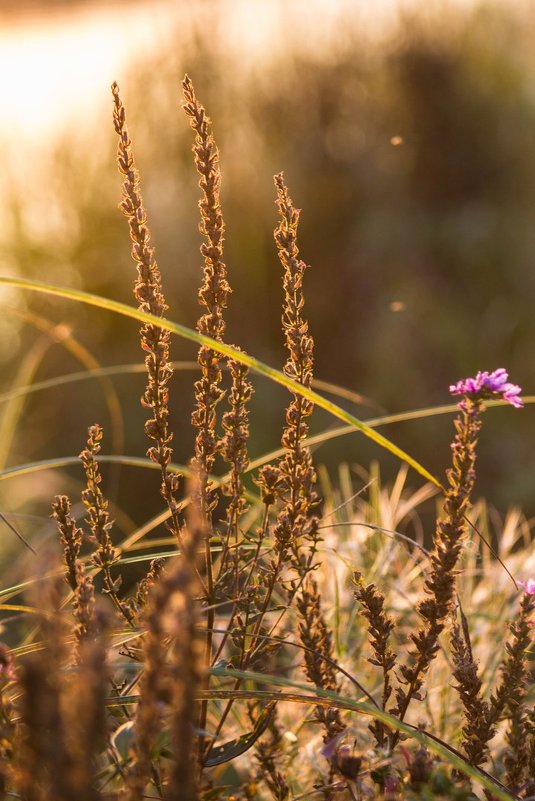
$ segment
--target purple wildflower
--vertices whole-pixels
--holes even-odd
[[[528,595],[535,595],[535,579],[530,578],[526,581],[518,581],[518,583],[524,590]]]
[[[500,368],[491,373],[484,371],[478,372],[475,378],[468,378],[460,381],[450,386],[450,393],[454,395],[459,395],[470,396],[474,399],[490,399],[494,396],[499,395],[516,408],[520,408],[524,405],[522,400],[519,396],[521,389],[518,385],[513,384],[508,381],[508,373],[504,368]],[[463,401],[459,405],[463,409]]]

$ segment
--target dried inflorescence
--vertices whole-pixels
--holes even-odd
[[[282,746],[283,733],[274,713],[270,719],[266,733],[260,742],[256,745],[255,754],[259,769],[259,774],[258,778],[265,782],[274,801],[286,801],[290,796],[290,788],[281,768]],[[251,707],[248,715],[255,724],[255,716]]]
[[[494,733],[494,729],[488,725],[488,705],[482,696],[482,683],[478,673],[478,667],[473,655],[468,633],[467,626],[460,626],[454,620],[451,636],[451,647],[453,662],[453,675],[457,683],[456,688],[459,693],[464,713],[464,724],[462,730],[463,739],[461,745],[471,765],[478,766],[484,762],[488,754],[488,743]]]
[[[207,667],[216,661],[242,669],[265,669],[265,656],[301,645],[307,679],[320,689],[341,693],[331,630],[312,571],[318,568],[319,520],[317,514],[316,474],[306,441],[313,404],[298,391],[292,392],[282,437],[285,453],[279,464],[263,466],[258,478],[264,514],[256,537],[246,530],[244,474],[248,467],[249,403],[252,391],[247,368],[236,359],[223,360],[213,348],[201,346],[198,359],[202,374],[196,385],[194,480],[183,505],[191,501],[187,526],[182,525],[176,475],[170,472],[172,453],[169,426],[169,334],[155,322],[140,329],[149,381],[141,402],[151,412],[144,428],[152,444],[146,453],[161,469],[161,490],[181,553],[166,569],[162,560],[154,560],[129,603],[119,598],[118,549],[112,544],[110,518],[97,460],[102,438],[101,426],[92,426],[81,458],[87,481],[82,495],[94,549],[91,575],[80,558],[82,536],[66,496],[57,496],[52,507],[63,549],[63,575],[73,595],[71,619],[65,619],[65,587],[61,578],[43,583],[34,606],[41,632],[15,672],[8,649],[0,647],[0,795],[15,792],[25,801],[100,801],[138,801],[151,796],[187,801],[225,797],[250,801],[258,796],[254,777],[227,793],[204,768],[256,744],[260,775],[275,801],[285,801],[300,791],[284,772],[281,730],[271,717],[263,742],[257,707],[249,709],[254,732],[225,743],[223,729],[235,699],[250,692],[238,677],[232,689],[210,687]],[[390,640],[394,627],[382,590],[355,573],[355,596],[367,621],[371,663],[383,671],[382,709],[386,709],[393,693],[393,671],[398,668],[400,684],[392,712],[403,720],[412,699],[421,697],[427,672],[439,648],[439,638],[453,613],[457,570],[475,476],[475,451],[485,400],[502,398],[515,407],[521,407],[520,390],[501,369],[452,384],[451,393],[461,397],[443,517],[438,521],[423,600],[416,606],[422,625],[412,636],[411,663],[399,667]],[[494,693],[485,702],[464,614],[452,627],[453,673],[464,709],[462,750],[476,768],[490,756],[489,742],[504,717],[508,720],[503,774],[511,792],[526,798],[535,791],[535,711],[527,709],[528,653],[535,600],[535,580],[527,580]],[[384,760],[381,768],[363,771],[362,753],[351,744],[339,710],[314,698],[315,716],[324,726],[327,743],[321,753],[330,760],[331,779],[311,789],[327,800],[343,790],[360,792],[363,773],[369,775],[385,800],[412,793],[473,798],[470,787],[435,764],[424,749],[399,755],[390,753],[400,738],[376,720],[370,727]],[[185,109],[195,133],[194,155],[199,176],[203,267],[198,332],[222,343],[225,330],[224,312],[230,291],[223,256],[224,224],[220,206],[220,161],[205,111],[186,76],[183,83]],[[306,391],[312,386],[313,343],[303,311],[305,263],[298,258],[297,231],[299,217],[280,173],[275,178],[279,219],[274,238],[284,270],[283,330],[288,351],[284,372]],[[160,273],[155,260],[118,86],[113,84],[114,122],[118,137],[118,165],[124,178],[122,208],[128,219],[137,274],[135,293],[140,309],[162,321],[166,308]],[[101,572],[105,592],[131,626],[113,631],[129,660],[110,681],[108,623],[92,580]],[[229,500],[219,521],[210,478],[218,453],[231,468],[223,493]],[[222,416],[222,436],[217,435],[217,404],[221,401],[224,363],[231,377],[228,409]],[[279,637],[281,619],[295,606],[298,642]],[[220,692],[230,700],[223,710],[211,702]],[[200,546],[204,546],[204,573],[197,563]],[[18,699],[18,721],[12,713],[11,697]],[[213,543],[222,545],[217,567]]]
[[[252,385],[248,378],[248,367],[234,360],[229,360],[228,365],[231,375],[232,383],[228,398],[229,410],[223,414],[222,423],[224,434],[219,444],[219,448],[223,458],[230,466],[230,479],[223,488],[223,493],[229,497],[229,503],[227,508],[220,570],[215,584],[220,593],[238,595],[240,559],[239,540],[239,522],[247,507],[242,476],[249,464],[248,450],[247,446],[249,435],[249,414],[248,405],[253,392]],[[231,549],[232,539],[234,548]]]
[[[383,679],[382,707],[385,711],[393,690],[392,683],[392,672],[396,663],[396,655],[389,645],[390,635],[395,627],[393,619],[385,610],[385,595],[372,583],[366,586],[360,573],[356,572],[353,577],[356,587],[354,594],[356,599],[362,606],[361,615],[367,619],[369,643],[373,652],[373,656],[367,659],[370,663],[382,669]],[[387,733],[384,725],[378,721],[374,721],[369,725],[379,747],[384,747],[387,739]]]
[[[293,566],[302,578],[311,569],[317,545],[319,521],[314,509],[318,502],[318,497],[314,489],[317,479],[309,448],[302,443],[309,431],[307,420],[313,410],[313,403],[298,393],[293,393],[293,399],[286,412],[286,425],[281,439],[286,452],[279,465],[283,503],[283,507],[278,516],[274,531],[277,550],[283,554],[291,553]],[[282,173],[274,176],[280,220],[274,234],[280,260],[284,269],[284,298],[282,324],[289,356],[284,366],[285,375],[310,389],[313,376],[313,339],[308,330],[308,324],[302,313],[304,303],[303,282],[306,264],[298,258],[297,233],[300,212],[293,206]]]
[[[305,668],[308,679],[321,689],[338,692],[340,687],[333,659],[332,633],[325,620],[321,606],[321,599],[317,583],[314,579],[308,577],[305,581],[301,592],[297,597],[297,610],[300,616],[299,627],[299,635],[301,643],[305,646],[304,656]],[[316,717],[325,727],[325,740],[334,737],[345,728],[338,709],[319,706],[316,709]]]
[[[535,609],[535,591],[526,590],[521,597],[519,613],[516,619],[510,624],[510,637],[505,646],[506,654],[500,669],[500,681],[490,700],[487,718],[488,729],[495,727],[506,709],[509,713],[510,726],[507,735],[509,750],[505,760],[507,775],[507,782],[513,791],[517,791],[523,781],[534,778],[527,773],[529,758],[529,736],[528,711],[525,706],[529,676],[527,656],[532,640],[532,616]],[[529,589],[535,590],[535,586]]]
[[[114,547],[109,533],[113,526],[113,522],[110,518],[108,510],[108,503],[101,490],[100,485],[102,481],[96,455],[100,452],[103,433],[100,425],[89,426],[88,433],[87,447],[81,452],[80,457],[86,476],[86,487],[82,492],[82,499],[87,511],[86,523],[91,533],[91,540],[97,546],[91,558],[91,562],[103,572],[105,590],[125,619],[133,626],[134,614],[130,605],[120,600],[118,596],[118,591],[121,585],[121,575],[113,580],[110,567],[119,559],[119,551]]]
[[[186,76],[183,81],[184,109],[196,134],[193,148],[195,163],[200,176],[199,185],[203,193],[199,203],[201,219],[200,230],[205,239],[200,248],[204,261],[203,270],[203,280],[199,293],[199,303],[205,310],[197,323],[198,332],[221,342],[225,329],[224,311],[231,291],[227,278],[227,270],[223,260],[224,224],[220,202],[220,186],[221,180],[218,151],[211,131],[211,123],[202,105],[196,97],[191,80]],[[196,430],[194,467],[201,478],[201,507],[208,520],[215,503],[207,481],[217,453],[216,407],[223,396],[221,362],[219,354],[210,348],[201,345],[198,355],[201,377],[195,384],[196,408],[191,419]]]
[[[419,698],[424,676],[439,650],[439,636],[445,628],[447,620],[452,611],[457,563],[463,546],[466,525],[465,518],[470,506],[470,498],[475,479],[476,446],[481,424],[482,401],[477,397],[467,397],[463,400],[459,415],[454,422],[456,433],[452,446],[453,464],[447,472],[448,485],[444,505],[444,515],[437,523],[433,550],[430,555],[431,567],[430,574],[425,583],[426,598],[418,604],[418,612],[424,623],[416,633],[410,635],[414,646],[411,653],[412,663],[400,666],[399,670],[403,683],[396,691],[396,705],[391,711],[396,717],[404,718],[412,698]]]
[[[527,651],[531,641],[531,616],[535,608],[535,583],[530,579],[527,583],[519,582],[525,589],[517,619],[510,625],[511,639],[505,644],[506,654],[500,669],[500,682],[487,703],[482,697],[481,690],[482,685],[471,650],[467,623],[464,617],[462,630],[455,622],[452,632],[452,651],[454,662],[454,675],[458,683],[457,687],[463,704],[465,722],[463,728],[463,738],[462,747],[471,765],[478,766],[489,757],[489,744],[496,732],[498,724],[505,713],[509,721],[506,739],[508,747],[503,760],[506,772],[506,784],[515,794],[532,777],[528,768],[532,755],[530,713],[526,706],[526,688],[529,678]]]
[[[196,721],[195,693],[201,682],[201,658],[197,632],[196,581],[193,568],[197,549],[204,535],[203,530],[194,524],[181,533],[185,551],[160,575],[151,588],[144,618],[147,630],[144,640],[144,667],[140,682],[138,706],[134,722],[134,761],[127,777],[128,801],[141,801],[147,784],[153,775],[153,759],[157,738],[161,729],[164,709],[169,711],[171,736],[174,756],[170,771],[169,781],[171,798],[181,798],[185,801],[196,801],[198,776],[197,759],[192,731]]]
[[[140,403],[153,415],[145,422],[145,433],[153,443],[147,451],[147,456],[161,467],[161,493],[168,506],[171,517],[170,530],[178,540],[180,527],[179,508],[175,498],[179,485],[179,476],[168,469],[174,452],[170,445],[173,436],[169,429],[169,383],[173,374],[169,355],[170,333],[154,324],[148,323],[140,328],[141,346],[144,351],[148,382]],[[132,245],[132,255],[137,267],[137,278],[134,288],[134,294],[139,304],[139,310],[162,318],[167,308],[162,289],[161,275],[150,242],[150,232],[139,184],[139,176],[135,163],[126,123],[125,110],[120,98],[118,86],[115,82],[112,86],[114,102],[114,125],[119,138],[117,156],[117,162],[120,173],[124,176],[123,187],[123,197],[120,207],[128,220]]]
[[[66,636],[66,623],[62,614],[62,578],[58,576],[46,580],[36,587],[34,600],[39,613],[43,648],[23,659],[19,673],[21,725],[19,729],[15,785],[22,797],[31,801],[44,801],[49,798],[66,799],[76,798],[82,801],[96,801],[98,797],[95,755],[102,747],[104,731],[104,703],[107,674],[105,667],[106,651],[102,638],[102,625],[91,642],[84,642],[78,665],[66,672],[70,654]],[[51,573],[51,564],[47,563],[45,573]]]
[[[65,580],[69,585],[72,591],[76,591],[78,584],[78,559],[83,539],[83,532],[81,528],[77,526],[75,519],[71,515],[71,504],[68,496],[56,496],[52,504],[52,515],[56,522],[60,536],[60,541],[63,547],[64,561],[66,568]]]

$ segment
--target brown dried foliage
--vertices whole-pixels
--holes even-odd
[[[153,414],[145,423],[145,434],[154,443],[147,451],[147,456],[161,467],[161,493],[168,506],[171,517],[170,530],[177,539],[180,531],[179,508],[175,498],[179,485],[179,476],[168,469],[174,452],[170,445],[173,437],[168,422],[169,383],[173,373],[169,356],[170,333],[154,324],[144,324],[140,330],[141,346],[146,355],[145,360],[148,382],[140,403]],[[150,242],[150,233],[147,221],[147,216],[140,190],[139,176],[134,160],[131,143],[126,125],[125,110],[119,96],[119,87],[115,82],[112,86],[114,102],[114,125],[119,138],[117,154],[117,162],[120,173],[124,176],[123,187],[123,197],[120,207],[128,220],[132,245],[132,255],[137,267],[137,279],[133,289],[140,310],[162,318],[168,307],[163,296],[161,276]]]
[[[452,466],[447,472],[447,487],[444,505],[444,516],[438,521],[434,540],[434,547],[430,555],[431,568],[430,575],[425,584],[426,598],[418,604],[418,612],[424,624],[411,638],[414,647],[411,652],[412,664],[400,666],[399,671],[403,685],[396,689],[396,706],[390,711],[402,721],[413,698],[419,699],[424,677],[439,648],[439,637],[444,629],[452,608],[455,585],[456,567],[463,545],[466,525],[465,516],[469,510],[471,494],[475,480],[476,445],[481,425],[482,401],[466,398],[464,405],[454,422],[456,434],[451,446],[452,452]],[[394,735],[396,743],[399,736]]]
[[[390,636],[395,626],[393,618],[385,612],[385,598],[382,592],[373,583],[365,586],[361,574],[357,572],[354,576],[355,586],[355,597],[362,606],[361,615],[368,620],[368,639],[374,655],[368,658],[368,662],[382,669],[383,679],[382,707],[385,711],[392,692],[391,675],[396,663],[396,655],[389,645]],[[387,737],[385,726],[378,721],[374,721],[369,725],[379,747],[384,747]]]

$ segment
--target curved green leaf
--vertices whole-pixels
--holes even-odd
[[[416,460],[385,437],[375,431],[360,420],[314,391],[303,386],[272,367],[228,345],[201,334],[183,325],[148,314],[128,305],[79,290],[52,285],[47,283],[14,277],[0,277],[0,284],[13,286],[24,290],[38,292],[76,301],[121,314],[144,323],[149,323],[201,345],[208,347],[228,357],[247,365],[250,369],[284,386],[289,390],[306,398],[316,405],[355,428],[376,443],[409,465],[427,480],[441,488],[440,482]]]
[[[380,721],[390,728],[397,730],[410,737],[492,793],[493,797],[506,801],[515,801],[514,796],[505,791],[500,785],[487,774],[469,764],[458,752],[451,750],[432,736],[398,719],[386,712],[365,701],[357,701],[334,692],[320,689],[282,677],[267,675],[250,671],[242,671],[226,668],[212,668],[208,671],[214,676],[235,678],[263,684],[294,688],[309,693],[313,692],[315,698],[330,701],[339,708],[355,711],[371,716]],[[224,690],[215,690],[211,695],[218,697],[226,692]],[[241,697],[247,697],[247,691],[242,691]],[[236,697],[236,691],[228,691]],[[284,701],[284,694],[279,698]]]

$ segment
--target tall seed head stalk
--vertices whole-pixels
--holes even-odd
[[[197,99],[192,82],[186,74],[182,84],[184,103],[183,107],[195,135],[193,150],[202,195],[199,201],[200,217],[199,229],[204,239],[200,247],[203,263],[203,277],[198,297],[203,313],[197,323],[197,331],[221,342],[225,329],[224,311],[231,291],[227,278],[227,270],[223,261],[224,223],[220,201],[221,176],[218,151],[211,130],[211,123],[204,108]],[[216,430],[217,418],[216,408],[223,396],[221,360],[217,352],[205,346],[200,346],[197,359],[201,370],[201,378],[195,382],[195,409],[192,415],[192,423],[196,431],[194,455],[192,466],[197,478],[194,502],[205,522],[204,534],[206,587],[205,600],[207,606],[205,640],[205,663],[212,664],[212,631],[214,627],[216,590],[210,543],[212,532],[212,513],[218,501],[210,486],[209,478],[219,446]],[[202,732],[206,728],[207,701],[202,701],[197,725]],[[199,740],[199,752],[201,765],[204,752],[204,739],[202,733]],[[205,687],[210,682],[206,676]]]
[[[471,645],[467,635],[468,631],[467,626],[460,627],[454,619],[451,636],[451,646],[453,662],[453,675],[457,683],[456,688],[459,694],[463,707],[464,724],[462,730],[463,739],[461,746],[470,764],[476,767],[486,760],[488,753],[488,743],[494,733],[494,729],[487,725],[488,705],[481,694],[482,684],[478,674],[478,667],[473,657]]]
[[[170,333],[152,324],[144,324],[140,330],[141,346],[144,352],[148,379],[147,386],[140,402],[153,415],[145,422],[145,433],[152,444],[147,451],[147,456],[161,467],[161,493],[171,513],[171,522],[167,525],[178,540],[180,527],[178,515],[178,505],[175,498],[179,482],[179,476],[168,469],[173,453],[170,443],[173,436],[169,429],[168,419],[169,383],[173,374],[169,354]],[[139,177],[132,152],[131,142],[126,125],[125,110],[119,96],[119,86],[114,82],[112,89],[114,104],[114,125],[119,138],[117,153],[117,162],[120,173],[124,176],[123,187],[123,197],[120,207],[127,218],[132,242],[132,255],[137,267],[137,278],[134,288],[134,294],[141,311],[150,313],[158,317],[163,317],[167,307],[163,294],[161,276],[150,242],[150,233],[147,222],[147,216],[140,190]]]
[[[55,496],[52,506],[52,516],[56,522],[60,536],[60,541],[63,548],[64,561],[66,569],[65,580],[73,591],[76,591],[77,585],[77,563],[83,539],[83,531],[76,525],[76,521],[71,517],[71,504],[68,496]]]
[[[306,648],[304,657],[307,677],[318,687],[324,690],[339,692],[340,688],[332,660],[333,656],[332,633],[326,623],[321,606],[321,598],[317,584],[311,577],[307,577],[301,592],[297,599],[297,609],[301,619],[298,626],[300,641]],[[318,706],[316,710],[316,718],[324,725],[326,732],[324,739],[329,739],[337,735],[345,728],[338,709]],[[326,661],[326,656],[331,661]]]
[[[134,762],[127,777],[128,801],[143,801],[146,787],[152,777],[152,754],[162,723],[163,713],[166,707],[170,713],[170,725],[175,757],[171,768],[169,797],[193,801],[197,800],[197,764],[193,734],[196,713],[195,694],[201,679],[201,668],[197,633],[196,588],[194,568],[197,550],[204,535],[203,527],[197,527],[193,521],[182,534],[184,549],[180,556],[159,575],[150,588],[148,602],[144,617],[147,629],[144,641],[144,669],[140,680],[139,701],[135,719]]]
[[[239,533],[239,520],[247,508],[242,477],[249,464],[248,450],[247,446],[249,434],[249,417],[248,404],[253,392],[252,384],[248,379],[249,368],[234,360],[229,360],[228,364],[231,375],[232,383],[228,398],[229,410],[223,414],[222,423],[224,433],[219,446],[222,457],[230,466],[230,479],[221,491],[230,498],[226,513],[226,533],[217,584],[223,584],[223,589],[237,597],[237,590],[240,554],[238,549]],[[230,559],[230,544],[234,534],[234,556]],[[232,572],[234,576],[233,588],[226,586]]]
[[[368,620],[368,639],[374,655],[368,658],[368,662],[381,668],[383,673],[383,684],[382,707],[385,710],[392,693],[391,675],[396,663],[396,655],[389,645],[390,635],[395,626],[393,619],[385,610],[385,595],[373,584],[365,585],[361,573],[355,573],[353,577],[356,586],[355,597],[362,606],[361,615]],[[384,724],[374,720],[369,727],[376,740],[378,747],[383,748],[386,742],[386,732]]]
[[[319,500],[314,488],[317,478],[309,448],[302,444],[309,431],[307,420],[313,410],[312,402],[293,392],[293,399],[286,412],[286,424],[281,438],[286,454],[278,465],[285,490],[283,497],[283,508],[278,516],[274,531],[277,550],[281,553],[292,553],[292,565],[302,578],[311,568],[317,544],[319,519],[312,511]],[[308,332],[308,324],[302,314],[304,304],[303,283],[306,264],[298,258],[297,233],[300,211],[294,207],[281,173],[274,176],[280,220],[274,234],[279,257],[284,269],[284,299],[282,325],[289,354],[284,367],[284,373],[307,388],[311,387],[313,372],[313,338]],[[303,547],[306,541],[310,547],[306,556]]]
[[[439,636],[445,628],[447,618],[451,614],[455,587],[456,567],[463,546],[466,523],[465,519],[470,506],[470,499],[475,480],[476,446],[481,425],[481,413],[484,408],[484,399],[502,397],[516,407],[522,406],[519,387],[508,382],[507,372],[501,368],[492,373],[481,372],[474,378],[465,379],[450,387],[451,394],[463,396],[458,405],[460,412],[454,423],[456,433],[452,445],[452,466],[447,472],[447,487],[444,505],[444,516],[438,521],[431,556],[431,572],[425,583],[427,598],[419,603],[417,608],[423,623],[418,632],[410,636],[414,647],[411,653],[413,664],[399,667],[404,685],[396,690],[396,704],[391,713],[403,720],[412,698],[419,698],[424,677],[439,648]],[[397,742],[400,735],[393,735],[393,742]]]
[[[510,624],[511,636],[505,647],[506,655],[502,662],[500,670],[500,681],[490,700],[487,717],[487,728],[492,732],[505,711],[508,710],[510,723],[506,736],[508,748],[505,758],[507,784],[515,793],[525,780],[534,778],[526,773],[530,758],[529,733],[530,728],[528,714],[525,708],[526,691],[529,681],[529,671],[527,657],[528,649],[532,642],[532,616],[535,609],[535,582],[531,580],[525,584],[521,583],[525,590],[521,599],[518,617]]]
[[[317,478],[310,451],[303,443],[309,432],[307,419],[313,412],[313,403],[293,392],[293,399],[286,411],[286,421],[281,440],[286,453],[278,465],[282,495],[282,508],[277,517],[274,529],[274,536],[278,558],[272,569],[274,578],[288,556],[292,567],[300,580],[292,583],[289,595],[289,603],[297,595],[297,610],[300,617],[299,634],[302,644],[310,650],[305,651],[305,670],[309,680],[322,689],[335,690],[339,688],[332,662],[333,649],[331,635],[323,614],[319,586],[309,575],[312,570],[319,538],[319,519],[314,510],[319,500],[314,488]],[[306,264],[298,258],[297,233],[300,212],[294,206],[284,181],[283,172],[274,176],[279,214],[279,223],[274,233],[279,258],[284,270],[283,284],[284,294],[282,325],[289,357],[283,368],[286,375],[307,388],[311,387],[313,375],[313,354],[314,342],[303,314],[304,301],[303,286]],[[327,738],[331,738],[344,728],[339,711],[317,707],[316,716],[323,723]]]
[[[201,104],[197,100],[191,80],[186,75],[182,83],[184,102],[183,107],[196,134],[193,149],[195,164],[200,177],[199,183],[202,193],[199,205],[201,219],[199,229],[205,240],[199,247],[204,260],[202,285],[199,291],[199,303],[205,310],[197,322],[197,331],[221,342],[225,329],[224,313],[231,290],[227,280],[227,271],[223,260],[224,224],[220,202],[220,188],[221,178],[218,152],[211,130],[211,122]],[[215,459],[217,448],[216,421],[216,406],[224,394],[221,388],[222,375],[220,358],[216,351],[201,345],[198,355],[201,377],[195,384],[196,408],[191,419],[196,431],[194,466],[201,479],[201,508],[208,520],[215,503],[208,485],[208,478]]]
[[[109,533],[113,526],[113,522],[110,518],[108,510],[108,503],[101,490],[100,485],[102,481],[96,455],[100,452],[103,433],[101,426],[97,424],[89,427],[88,434],[87,447],[79,454],[86,476],[86,487],[82,492],[82,500],[87,510],[86,522],[96,549],[91,558],[92,563],[103,571],[105,590],[117,608],[129,623],[133,625],[134,614],[129,605],[119,600],[117,593],[121,583],[121,576],[113,580],[110,568],[119,558],[119,551],[114,547]]]

